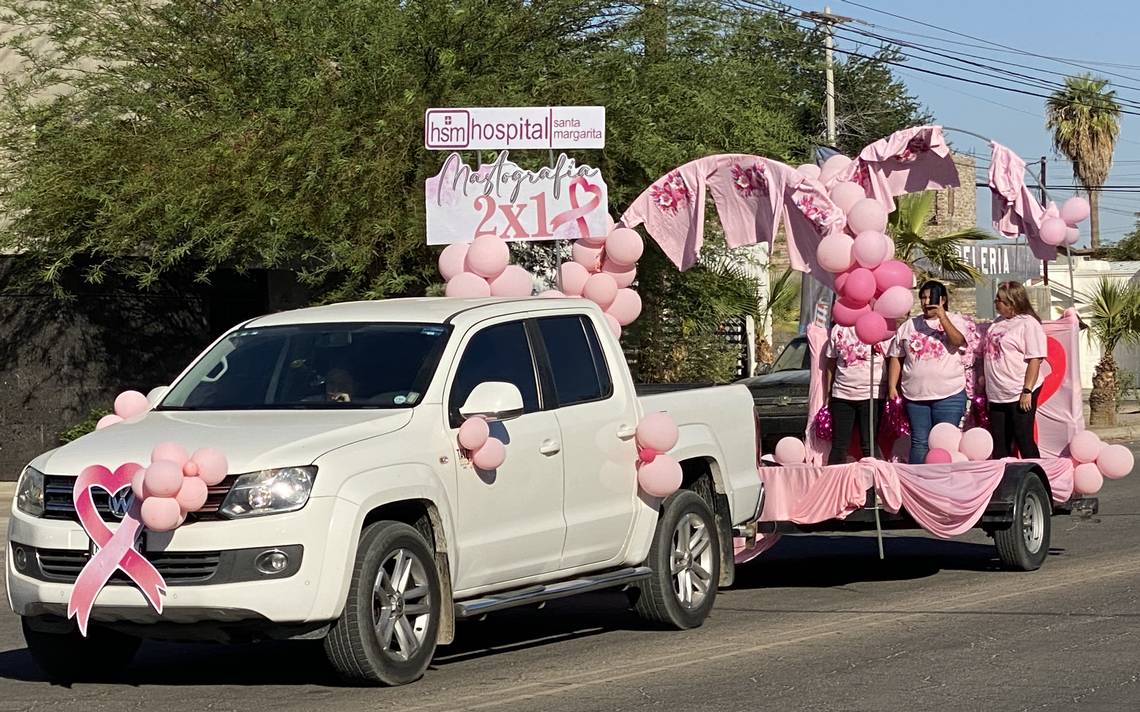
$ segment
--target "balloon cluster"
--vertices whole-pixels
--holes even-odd
[[[1078,433],[1073,437],[1069,445],[1069,455],[1076,465],[1074,476],[1074,488],[1077,493],[1083,495],[1093,495],[1101,489],[1105,478],[1118,479],[1125,477],[1132,471],[1134,464],[1134,457],[1128,448],[1123,445],[1107,445],[1092,431],[1085,430]]]
[[[828,441],[832,440],[833,434],[833,421],[829,406],[825,404],[817,412],[813,422],[813,428],[815,436],[822,440]]]
[[[132,478],[132,490],[137,500],[141,502],[141,519],[146,528],[156,532],[172,531],[183,523],[187,515],[202,508],[207,500],[208,487],[220,484],[228,473],[228,462],[219,450],[208,448],[197,450],[191,456],[181,445],[171,442],[164,442],[155,447],[151,454],[151,463],[145,468],[139,469]]]
[[[678,428],[671,416],[663,412],[657,412],[644,416],[636,428],[636,441],[638,448],[637,479],[639,487],[648,495],[655,497],[668,497],[681,487],[683,476],[681,465],[673,458],[665,453],[675,447],[679,438]]]
[[[526,297],[532,295],[534,280],[530,272],[518,265],[510,265],[510,250],[506,241],[495,235],[480,236],[469,244],[459,243],[448,245],[439,256],[438,265],[441,274],[446,282],[445,296],[457,298],[509,297]]]
[[[616,337],[620,337],[622,329],[637,319],[642,309],[641,297],[630,286],[636,277],[636,264],[644,251],[644,241],[638,232],[628,228],[614,228],[603,238],[586,238],[575,241],[572,247],[572,261],[564,263],[558,268],[558,288],[542,292],[541,297],[582,297],[594,302],[604,311],[608,325]]]
[[[151,408],[146,396],[139,391],[129,390],[119,394],[114,401],[114,412],[100,418],[96,425],[97,430],[119,423],[146,412]]]
[[[993,451],[993,441],[991,433],[984,428],[976,427],[963,432],[956,426],[950,423],[939,423],[932,428],[929,435],[929,443],[930,449],[926,455],[925,464],[942,464],[954,462],[981,461],[989,459]]]
[[[914,274],[909,265],[894,258],[895,247],[893,241],[885,234],[888,218],[887,210],[877,201],[867,197],[864,188],[853,181],[839,181],[833,183],[829,193],[832,200],[846,215],[846,231],[826,235],[817,247],[816,258],[822,268],[835,275],[835,290],[839,297],[833,308],[832,318],[838,324],[855,328],[857,339],[866,344],[875,344],[888,338],[897,324],[898,319],[909,314],[913,301]],[[797,170],[809,180],[826,185],[852,162],[846,157],[837,155],[828,159],[821,168],[810,165],[800,166]]]
[[[1058,246],[1062,244],[1073,245],[1078,241],[1080,236],[1077,225],[1089,217],[1091,211],[1089,202],[1085,198],[1079,197],[1073,197],[1064,202],[1059,212],[1059,216],[1048,217],[1042,222],[1040,230],[1040,239],[1046,244],[1052,246]],[[1051,210],[1057,211],[1054,205]]]
[[[506,449],[504,443],[499,439],[490,435],[490,428],[488,423],[483,417],[475,416],[464,421],[458,432],[458,443],[467,453],[470,460],[479,470],[492,471],[502,466],[506,458]]]
[[[788,435],[777,442],[774,452],[774,458],[777,463],[784,466],[803,464],[806,460],[806,448],[803,442],[799,439]]]

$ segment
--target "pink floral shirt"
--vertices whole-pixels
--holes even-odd
[[[1047,358],[1047,339],[1042,325],[1031,316],[1022,314],[1009,319],[1001,318],[994,321],[987,331],[984,344],[984,363],[986,395],[989,401],[995,403],[1009,403],[1019,400],[1028,366],[1028,360],[1035,358]],[[1038,373],[1034,389],[1042,385],[1046,370],[1043,364]]]
[[[927,320],[921,315],[911,318],[899,326],[889,355],[902,358],[902,369],[900,387],[903,396],[912,401],[939,400],[963,391],[966,387],[966,363],[972,362],[972,346],[978,342],[976,327],[972,320],[955,313],[949,313],[949,318],[966,339],[966,344],[958,349],[950,349],[947,344],[947,336],[938,320]]]
[[[835,378],[832,385],[831,396],[839,399],[856,401],[869,399],[872,383],[877,384],[875,398],[885,397],[885,362],[894,340],[894,336],[874,345],[874,360],[872,373],[870,358],[873,348],[857,339],[854,328],[836,324],[831,330],[825,353],[827,357],[836,360]]]

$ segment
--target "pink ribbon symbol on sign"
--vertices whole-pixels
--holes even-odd
[[[122,465],[113,473],[102,465],[89,466],[80,473],[73,490],[73,499],[80,522],[98,550],[87,562],[77,578],[68,603],[67,618],[75,617],[81,633],[85,636],[91,611],[98,594],[117,570],[122,570],[138,585],[144,596],[154,609],[161,614],[163,605],[161,595],[166,592],[166,584],[160,573],[135,547],[136,535],[142,527],[139,501],[134,497],[121,524],[114,532],[104,522],[96,509],[92,495],[92,489],[98,487],[113,495],[131,487],[132,477],[142,467],[134,462]]]
[[[588,214],[601,204],[601,189],[597,186],[591,184],[582,176],[578,176],[569,184],[569,199],[572,209],[558,214],[553,219],[551,225],[556,236],[559,226],[572,222],[576,222],[580,238],[586,239],[590,238],[590,231],[584,216]],[[578,192],[580,188],[593,196],[585,206],[579,207]]]

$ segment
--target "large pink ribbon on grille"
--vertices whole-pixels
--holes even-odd
[[[89,466],[80,473],[73,490],[73,500],[81,525],[99,549],[87,562],[77,578],[68,603],[67,618],[75,617],[82,635],[86,635],[90,614],[98,594],[117,570],[121,570],[134,581],[155,611],[161,614],[163,606],[161,595],[166,592],[166,584],[160,573],[135,547],[137,534],[142,527],[140,512],[141,503],[134,497],[120,526],[114,532],[107,526],[96,509],[91,491],[97,487],[113,495],[131,486],[132,477],[142,466],[133,462],[122,465],[113,473],[102,465]]]

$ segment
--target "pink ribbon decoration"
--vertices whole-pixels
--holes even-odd
[[[87,562],[77,578],[68,603],[67,618],[75,617],[82,635],[86,636],[90,613],[99,593],[117,570],[122,570],[137,584],[144,596],[157,613],[161,614],[163,606],[161,595],[167,591],[165,580],[157,570],[135,547],[137,534],[142,527],[140,514],[141,502],[134,498],[118,530],[112,531],[101,518],[94,504],[92,489],[97,487],[113,494],[131,487],[132,477],[142,466],[135,463],[122,464],[114,473],[102,465],[89,466],[80,473],[73,490],[73,499],[80,523],[99,550]]]
[[[556,215],[551,222],[552,231],[557,235],[559,226],[572,222],[576,222],[580,239],[590,239],[590,232],[585,217],[588,214],[601,204],[601,189],[597,186],[591,184],[582,176],[577,176],[569,185],[569,199],[572,209]],[[584,207],[579,207],[578,192],[579,188],[593,195]]]

